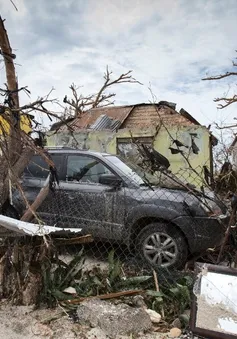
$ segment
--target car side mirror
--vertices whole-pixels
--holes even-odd
[[[99,179],[99,183],[105,185],[115,187],[119,187],[122,183],[122,179],[121,179],[115,175],[113,174],[104,174],[100,175]]]

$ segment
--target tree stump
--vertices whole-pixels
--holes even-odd
[[[20,238],[10,238],[6,239],[4,244],[1,248],[0,253],[0,298],[6,298],[10,300],[15,304],[28,305],[37,305],[42,301],[43,297],[44,278],[45,270],[51,270],[51,260],[55,252],[55,250],[50,239],[47,239],[47,244],[43,237],[22,237]]]

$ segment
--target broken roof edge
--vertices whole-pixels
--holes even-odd
[[[191,122],[196,125],[201,125],[192,115],[182,108],[181,108],[179,112],[176,109],[176,105],[178,104],[171,102],[162,100],[164,101],[154,102],[153,104],[152,102],[144,103],[146,102],[128,105],[122,105],[116,106],[114,105],[102,107],[93,108],[87,111],[86,113],[92,112],[98,110],[115,109],[128,108],[130,107],[131,108],[127,113],[123,120],[121,120],[121,127],[122,125],[131,113],[132,111],[135,107],[144,106],[155,106],[159,107],[164,106],[169,107],[169,108],[174,110],[177,114],[179,114]]]
[[[100,106],[93,108],[89,109],[88,112],[90,111],[97,110],[105,110],[109,108],[113,108],[116,109],[129,107],[133,108],[134,107],[145,105],[152,105],[165,106],[172,107],[170,108],[176,107],[176,103],[171,102],[162,100],[164,101],[154,102],[155,103],[149,102],[145,102],[133,104],[117,105],[112,104],[111,106],[104,106],[100,107]]]
[[[176,103],[171,102],[167,101],[160,101],[156,103],[146,102],[134,104],[122,105],[117,106],[115,105],[100,107],[92,108],[84,113],[86,115],[91,114],[95,111],[101,111],[101,115],[97,117],[97,118],[91,125],[95,125],[95,131],[97,128],[97,121],[103,113],[103,111],[110,110],[117,110],[125,108],[129,109],[119,118],[115,119],[109,115],[108,116],[110,119],[115,121],[112,130],[122,129],[124,123],[130,115],[134,108],[141,106],[146,106],[167,107],[174,111],[176,114],[180,114],[181,116],[189,121],[193,124],[199,126],[205,126],[200,124],[192,115],[182,108],[178,112],[176,109]],[[83,115],[81,118],[77,117],[72,119],[71,120],[68,125],[72,130],[77,129],[94,130],[90,125],[86,127],[84,126],[77,126],[75,123],[81,119],[83,119]],[[210,132],[209,132],[213,139],[213,143],[214,145],[218,143],[218,139]],[[60,128],[65,126],[63,123]],[[109,127],[107,131],[111,130]],[[51,128],[49,132],[53,131]]]
[[[128,116],[134,108],[140,106],[158,106],[158,107],[162,106],[166,106],[174,110],[179,114],[194,124],[202,126],[192,115],[183,108],[181,108],[178,112],[176,109],[176,105],[178,104],[171,102],[162,100],[164,101],[154,102],[153,104],[152,102],[144,103],[146,102],[128,105],[122,105],[116,106],[114,105],[102,107],[93,108],[89,110],[88,111],[88,112],[101,109],[101,110],[105,109],[105,110],[109,108],[118,109],[127,107],[131,107],[131,109],[129,113],[128,112]]]
[[[191,122],[195,124],[196,125],[200,125],[201,127],[201,124],[189,113],[184,109],[182,107],[179,112],[180,115],[187,119]]]

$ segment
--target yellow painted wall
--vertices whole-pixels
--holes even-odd
[[[29,133],[31,130],[31,124],[28,116],[22,114],[20,117],[20,126],[23,131],[27,133]],[[8,134],[10,129],[9,123],[1,116],[0,117],[0,135],[2,135],[4,133]],[[2,130],[3,128],[3,132]]]
[[[200,186],[202,182],[203,172],[203,166],[205,165],[210,168],[209,134],[209,132],[205,127],[201,126],[179,127],[174,126],[169,129],[169,133],[163,128],[161,128],[156,136],[156,129],[138,130],[133,130],[132,133],[133,137],[154,137],[153,141],[153,145],[155,149],[168,158],[171,164],[170,169],[175,174],[193,184]],[[48,135],[48,146],[75,146],[80,148],[103,152],[107,152],[112,154],[116,154],[117,148],[117,138],[127,138],[131,137],[131,131],[127,129],[120,129],[117,133],[109,131],[83,131],[75,133],[73,139],[69,134],[61,133],[52,135]],[[184,158],[179,154],[171,154],[169,147],[175,148],[175,145],[172,145],[171,137],[180,141],[184,144],[190,147],[191,143],[190,133],[196,133],[197,135],[195,142],[199,149],[199,153],[194,155],[191,151],[188,156],[189,148],[184,148],[184,149],[192,167],[198,172],[198,175],[193,172]],[[78,143],[74,143],[76,139]]]

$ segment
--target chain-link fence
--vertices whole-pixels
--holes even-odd
[[[55,185],[37,211],[38,216],[45,224],[71,228],[80,227],[83,234],[91,234],[95,242],[87,246],[94,255],[105,259],[112,247],[116,249],[116,253],[124,263],[128,262],[139,263],[140,268],[142,262],[146,266],[169,268],[179,268],[184,266],[191,254],[199,253],[216,245],[220,239],[220,224],[214,215],[223,214],[222,207],[195,190],[190,192],[190,187],[197,182],[197,171],[192,169],[180,170],[176,177],[167,169],[151,174],[149,163],[142,168],[115,156],[105,155],[99,153],[61,150],[62,151],[52,151],[51,155],[57,167],[59,185]],[[22,185],[27,199],[33,203],[48,173],[44,168],[43,163],[37,155],[32,161],[25,173]],[[189,172],[189,184],[187,180],[187,172]]]
[[[187,183],[187,175],[183,181],[181,169],[176,177],[168,170],[162,167],[157,171],[152,171],[151,164],[146,161],[146,166],[140,167],[116,156],[93,152],[68,149],[50,150],[50,155],[56,166],[58,183],[52,184],[48,194],[37,210],[37,218],[44,224],[64,228],[81,228],[81,232],[77,234],[69,232],[52,236],[57,247],[57,268],[54,267],[53,285],[61,294],[68,287],[73,287],[80,298],[117,291],[140,288],[150,291],[150,302],[157,304],[155,308],[162,312],[163,296],[159,290],[162,285],[167,297],[176,300],[174,313],[190,304],[190,290],[192,282],[189,271],[182,271],[188,261],[220,243],[224,230],[224,225],[218,218],[225,213],[225,207],[205,191],[201,193],[200,188],[193,188],[192,182]],[[30,204],[34,201],[42,188],[49,173],[48,166],[38,155],[33,157],[23,176],[22,185],[25,198]],[[26,207],[22,194],[16,190],[13,195],[13,207],[21,215]],[[188,177],[196,184],[195,172]],[[83,237],[91,234],[91,238]]]

